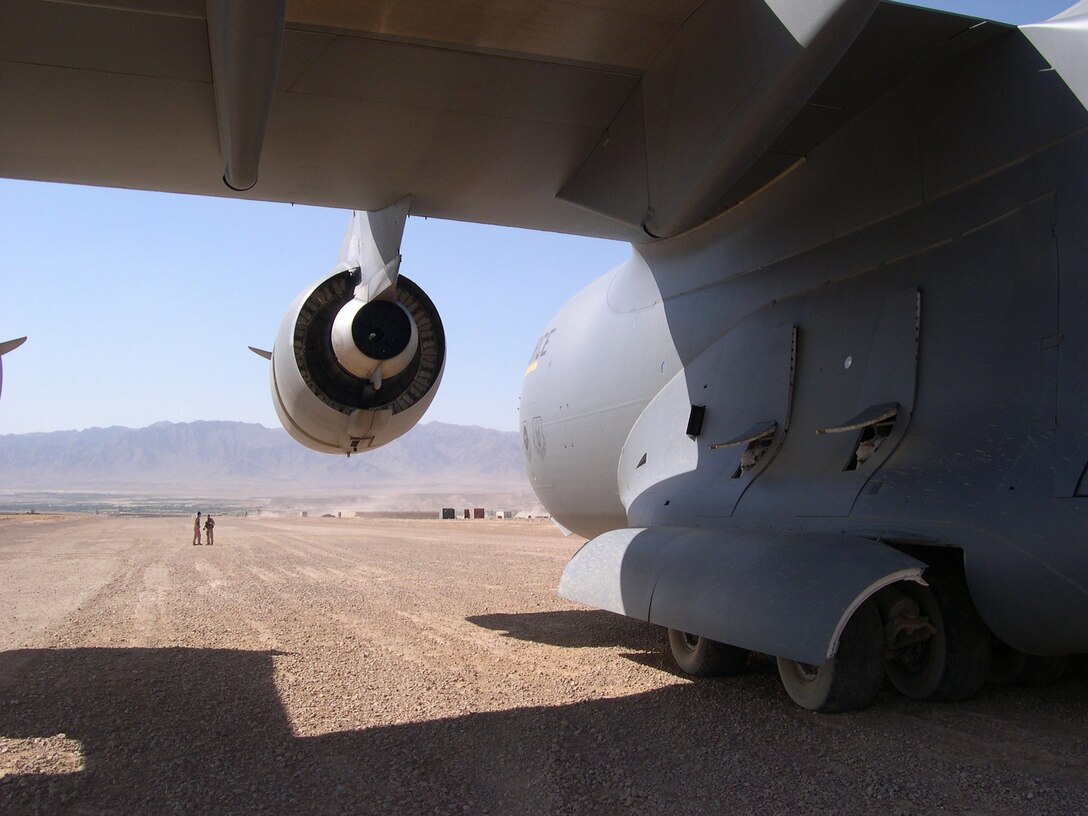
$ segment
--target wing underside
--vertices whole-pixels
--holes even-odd
[[[920,61],[981,36],[970,19],[870,0],[661,0],[588,0],[582,3],[481,0],[358,3],[334,0],[290,0],[272,72],[231,52],[229,22],[213,23],[202,0],[43,2],[39,0],[7,0],[0,9],[0,172],[2,176],[377,210],[411,193],[415,214],[634,240],[676,234],[737,203],[805,159],[808,152]],[[230,80],[243,98],[268,91],[267,129],[258,138],[259,179],[251,191],[237,192],[224,185],[224,156],[249,143],[246,131],[231,144],[223,120],[245,121],[221,86]],[[209,46],[210,26],[240,75]]]

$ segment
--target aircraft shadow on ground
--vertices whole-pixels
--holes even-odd
[[[669,653],[666,631],[663,627],[602,610],[563,610],[547,612],[499,613],[466,617],[467,621],[481,627],[502,632],[507,637],[563,648],[597,648],[618,647],[628,650],[620,655],[636,663],[686,679],[690,679],[679,669]],[[766,669],[757,658],[752,658],[748,666],[757,670]]]
[[[0,811],[7,816],[26,813],[297,813],[440,812],[544,813],[617,809],[626,801],[656,802],[659,793],[644,783],[645,763],[680,780],[689,770],[671,757],[675,735],[642,734],[635,723],[657,723],[663,709],[678,722],[690,717],[691,684],[626,698],[549,707],[530,707],[309,737],[295,736],[274,682],[274,653],[241,650],[101,648],[61,650],[26,650],[0,653],[0,675],[8,666],[6,687],[0,693],[0,737],[18,740],[63,735],[81,746],[84,768],[70,773],[11,773],[0,782]],[[593,796],[575,806],[574,790]],[[616,756],[638,748],[635,757],[620,760]],[[752,693],[775,695],[774,690],[752,688]]]
[[[532,642],[566,648],[606,647],[615,646],[643,652],[657,652],[663,648],[665,630],[660,627],[610,612],[597,610],[564,610],[547,612],[499,613],[466,617],[467,621],[483,628],[504,632],[506,636]]]
[[[274,683],[274,653],[236,650],[103,648],[0,653],[0,674],[9,666],[9,680],[0,692],[0,737],[16,740],[64,735],[82,748],[83,769],[52,774],[28,768],[0,780],[0,811],[9,816],[26,813],[263,813],[272,814],[465,812],[482,813],[689,812],[719,812],[724,797],[730,813],[761,809],[770,802],[783,809],[864,813],[880,807],[882,793],[844,803],[838,782],[798,787],[799,773],[820,774],[828,752],[857,750],[842,741],[845,727],[874,754],[866,778],[876,791],[893,790],[904,746],[886,739],[886,712],[877,709],[839,717],[812,717],[789,704],[772,673],[758,672],[726,681],[683,682],[642,694],[546,707],[527,707],[309,737],[295,736]],[[1088,713],[1083,681],[1047,691],[1063,716],[1083,723]],[[921,772],[946,773],[957,791],[956,768],[994,761],[993,756],[962,756],[923,758]]]

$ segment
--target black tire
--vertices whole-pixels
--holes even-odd
[[[748,657],[749,651],[704,637],[690,634],[673,629],[668,629],[668,638],[670,650],[676,663],[681,670],[690,675],[700,677],[737,675],[744,667]]]
[[[993,643],[993,653],[989,678],[991,682],[1036,687],[1052,684],[1061,678],[1069,665],[1069,656],[1053,656],[1049,657],[1028,655],[1009,646],[1002,641],[995,639]]]
[[[1055,656],[1049,657],[1029,655],[1022,673],[1016,680],[1018,684],[1026,686],[1042,686],[1049,685],[1059,680],[1064,674],[1070,661],[1068,656]]]
[[[911,583],[902,585],[898,588],[918,603],[921,612],[938,631],[924,642],[897,651],[886,663],[887,673],[893,686],[903,695],[914,699],[936,701],[961,701],[975,696],[986,682],[990,671],[992,636],[975,609],[963,580],[952,571],[931,569],[926,575],[929,587]]]
[[[988,682],[1000,684],[1014,684],[1023,672],[1028,659],[1026,654],[1017,650],[1000,640],[995,638],[991,646],[991,660],[988,675]]]
[[[842,712],[860,709],[869,705],[879,691],[884,675],[884,633],[880,614],[871,599],[857,609],[843,630],[836,655],[822,666],[816,667],[783,658],[777,658],[779,674],[786,691],[796,704],[809,710],[827,713]]]

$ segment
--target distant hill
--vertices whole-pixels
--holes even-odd
[[[522,465],[518,433],[434,422],[419,425],[400,439],[372,452],[349,457],[318,454],[295,443],[283,430],[239,422],[207,421],[177,424],[164,422],[139,429],[116,427],[46,433],[0,435],[0,492],[83,491],[186,495],[279,496],[425,493],[434,495],[481,492],[532,496]]]

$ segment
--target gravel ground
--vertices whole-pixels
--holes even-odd
[[[693,681],[676,673],[666,653],[661,629],[566,603],[553,592],[563,565],[580,543],[543,522],[218,519],[216,547],[191,547],[191,520],[74,517],[0,522],[0,814],[553,814],[613,813],[1088,814],[1088,665],[1079,660],[1064,681],[1043,690],[989,686],[976,700],[952,705],[914,703],[885,692],[868,711],[842,715],[814,715],[791,704],[766,658],[754,657],[738,679]]]

